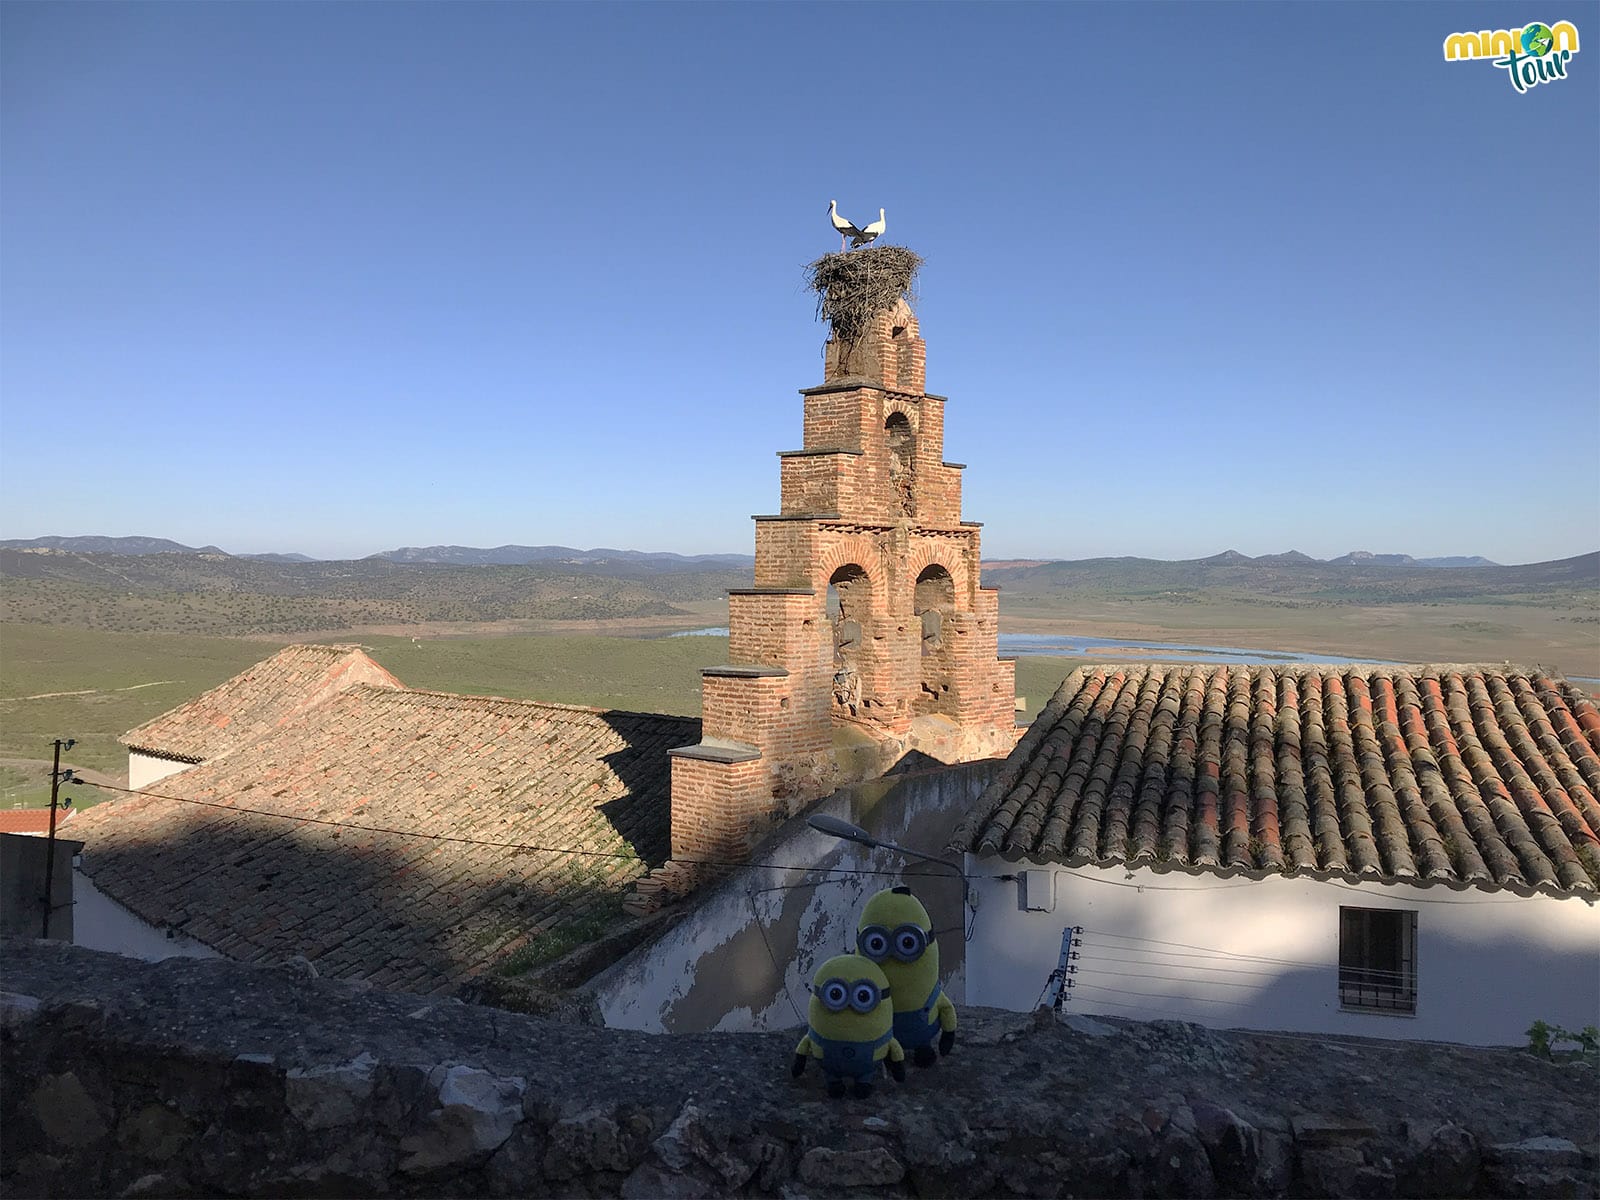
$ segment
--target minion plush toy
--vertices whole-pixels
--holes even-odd
[[[939,954],[928,912],[907,887],[898,886],[875,895],[866,905],[858,926],[857,943],[859,953],[880,966],[892,989],[893,1029],[896,1038],[918,1067],[930,1067],[936,1060],[933,1041],[938,1034],[938,1055],[948,1055],[953,1046],[957,1024],[955,1006],[939,985]]]
[[[868,1097],[881,1062],[898,1081],[905,1078],[904,1051],[894,1036],[890,986],[882,970],[858,955],[839,955],[823,963],[814,976],[809,1004],[807,1032],[796,1048],[791,1071],[796,1078],[803,1073],[808,1057],[820,1058],[829,1096],[842,1097],[848,1080],[856,1097]]]

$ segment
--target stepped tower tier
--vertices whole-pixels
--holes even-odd
[[[756,517],[755,587],[729,592],[729,665],[703,672],[703,742],[673,751],[672,852],[676,860],[739,860],[767,827],[844,783],[875,777],[913,750],[950,763],[1004,754],[1015,744],[1014,663],[997,658],[998,593],[980,585],[980,525],[961,519],[961,464],[944,460],[944,398],[925,389],[926,347],[902,290],[857,327],[841,330],[838,318],[825,349],[823,384],[803,390],[803,445],[780,453],[780,511]],[[917,259],[896,246],[850,251],[852,269],[873,265],[865,256],[895,254]]]

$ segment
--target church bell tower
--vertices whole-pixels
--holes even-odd
[[[703,671],[703,740],[672,753],[672,856],[677,860],[739,860],[769,827],[840,785],[876,777],[913,751],[950,763],[1006,754],[1015,743],[1014,662],[997,659],[998,592],[980,585],[980,526],[961,515],[962,464],[944,461],[945,398],[925,390],[926,347],[906,296],[918,259],[898,246],[874,246],[818,261],[846,260],[854,278],[884,262],[904,275],[885,303],[852,324],[834,314],[821,385],[803,389],[803,447],[780,452],[780,511],[756,517],[754,586],[729,592],[729,664]],[[848,277],[825,300],[853,300]]]

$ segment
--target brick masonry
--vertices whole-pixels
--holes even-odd
[[[980,586],[980,527],[961,520],[961,465],[944,462],[944,398],[925,391],[926,348],[912,310],[904,303],[883,313],[854,344],[826,343],[824,384],[803,390],[803,446],[780,454],[780,512],[756,518],[755,587],[729,593],[730,658],[733,669],[708,670],[703,681],[703,743],[674,753],[671,850],[676,861],[741,858],[767,828],[837,786],[881,773],[913,749],[950,763],[1006,753],[1015,742],[1014,663],[997,659],[998,593]]]

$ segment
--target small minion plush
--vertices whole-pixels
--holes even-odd
[[[928,912],[907,887],[899,886],[876,894],[865,906],[858,926],[857,945],[859,953],[880,966],[892,989],[894,1036],[919,1067],[930,1067],[936,1060],[933,1042],[938,1033],[938,1055],[948,1055],[954,1043],[957,1022],[955,1006],[939,985],[939,954]]]
[[[843,1097],[848,1080],[856,1097],[868,1097],[881,1062],[898,1081],[905,1078],[904,1051],[894,1036],[890,986],[882,969],[858,955],[839,955],[824,962],[814,975],[809,1004],[807,1032],[796,1048],[791,1070],[795,1077],[802,1075],[809,1057],[820,1059],[830,1097]]]

